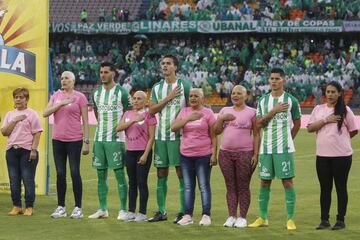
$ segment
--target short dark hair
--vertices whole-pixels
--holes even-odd
[[[285,73],[282,68],[274,67],[276,68],[272,68],[271,71],[271,73],[276,73],[280,74],[280,75],[283,79],[285,77]]]
[[[172,59],[175,66],[178,67],[178,60],[176,56],[169,54],[165,55],[162,59],[167,58],[171,58]]]
[[[102,62],[100,66],[101,67],[109,67],[110,69],[110,71],[115,72],[116,72],[116,68],[115,68],[114,64],[113,64],[109,62]]]
[[[15,98],[15,96],[19,94],[23,94],[27,101],[28,99],[29,101],[29,90],[27,88],[21,87],[16,88],[13,92],[13,98]]]

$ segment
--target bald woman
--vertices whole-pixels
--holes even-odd
[[[250,203],[250,191],[249,187],[252,174],[258,162],[258,152],[260,140],[259,133],[255,123],[256,119],[256,110],[245,105],[247,94],[246,88],[240,85],[236,85],[232,90],[231,97],[233,107],[224,107],[220,112],[214,127],[216,135],[222,134],[221,144],[219,154],[219,164],[225,180],[227,191],[226,196],[229,216],[224,224],[225,227],[247,227],[247,222],[246,217]],[[237,215],[238,205],[240,209],[240,215]]]
[[[146,212],[147,208],[148,194],[149,193],[148,189],[147,180],[152,158],[152,146],[154,142],[156,118],[147,111],[146,106],[147,96],[145,92],[141,91],[136,91],[132,98],[133,110],[126,111],[116,129],[118,131],[125,131],[127,148],[126,155],[126,164],[129,183],[129,212],[126,221],[131,221],[142,222],[147,220]],[[137,198],[137,189],[139,189],[140,197],[140,206],[138,214],[135,213]]]

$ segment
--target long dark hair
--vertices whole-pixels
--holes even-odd
[[[341,118],[339,122],[338,120],[337,126],[339,132],[340,131],[345,118],[347,113],[347,110],[346,105],[344,101],[344,93],[343,89],[339,83],[335,81],[331,81],[326,85],[326,89],[328,86],[332,86],[336,88],[340,95],[339,96],[335,105],[334,111],[334,115],[340,115]]]

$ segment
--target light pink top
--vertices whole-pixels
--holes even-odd
[[[337,123],[329,123],[322,127],[316,134],[316,155],[326,157],[333,157],[348,156],[352,155],[352,151],[350,135],[349,133],[359,129],[355,121],[355,117],[352,111],[349,107],[345,107],[347,108],[347,114],[345,118],[340,133],[337,128]],[[310,117],[308,124],[321,120],[334,113],[334,108],[329,108],[326,103],[321,105],[317,105],[313,110]]]
[[[6,150],[10,149],[12,146],[16,145],[27,150],[31,150],[33,139],[33,135],[38,132],[42,132],[43,130],[41,126],[40,120],[37,112],[29,108],[22,110],[14,110],[7,113],[3,122],[2,128],[6,125],[10,123],[16,116],[23,115],[28,116],[23,120],[18,122],[15,126],[8,139]]]
[[[148,142],[149,137],[148,130],[149,126],[154,125],[156,125],[157,121],[155,117],[146,111],[141,113],[139,113],[144,115],[144,119],[143,121],[134,123],[129,127],[125,130],[127,149],[127,150],[134,151],[142,151],[146,149],[146,146]],[[133,119],[137,117],[138,113],[134,110],[128,110],[130,111],[126,111],[122,118],[123,118],[125,122],[128,122]]]
[[[82,140],[83,136],[81,121],[81,108],[88,105],[87,99],[83,93],[74,90],[72,96],[66,96],[60,89],[51,96],[50,101],[53,104],[59,103],[61,101],[68,98],[72,98],[76,100],[73,103],[60,107],[54,114],[53,139],[66,142],[69,142]]]
[[[182,132],[180,147],[180,151],[182,155],[189,157],[204,156],[208,155],[212,153],[212,147],[211,138],[209,132],[210,127],[216,122],[215,116],[212,110],[208,108],[203,107],[200,111],[203,115],[201,119],[194,121],[189,122],[183,127]],[[191,114],[193,112],[191,107],[186,107],[181,110],[177,118],[180,120]]]
[[[218,117],[225,114],[229,113],[235,116],[236,120],[224,122],[224,128],[221,143],[220,149],[233,152],[248,151],[253,151],[253,143],[252,130],[256,120],[256,109],[246,106],[243,110],[239,111],[235,111],[233,107],[223,107],[219,113]]]

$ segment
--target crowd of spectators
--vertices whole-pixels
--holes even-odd
[[[286,86],[300,101],[304,101],[307,96],[314,95],[319,91],[321,85],[331,80],[339,81],[345,89],[359,90],[360,74],[360,52],[358,46],[359,40],[336,38],[336,36],[313,39],[309,36],[304,38],[271,36],[261,37],[243,37],[224,35],[215,35],[210,37],[202,35],[195,40],[189,36],[175,36],[171,38],[155,37],[148,40],[131,41],[126,38],[105,37],[81,38],[74,40],[70,38],[52,39],[51,44],[52,59],[55,79],[63,70],[70,70],[74,72],[79,83],[94,84],[99,80],[98,70],[100,62],[107,60],[115,63],[118,68],[118,81],[129,90],[147,89],[161,79],[159,60],[163,54],[173,54],[179,57],[180,63],[178,71],[178,77],[188,80],[196,87],[203,88],[205,95],[211,95],[212,91],[216,91],[222,97],[226,97],[230,92],[234,84],[241,84],[247,87],[255,99],[270,89],[267,82],[270,67],[282,66],[288,76]]]
[[[151,0],[150,8],[142,14],[142,18],[150,20],[259,20],[263,19],[274,20],[311,20],[315,19],[328,20],[360,20],[360,0],[246,0],[208,0],[172,1],[170,5],[167,0]]]

